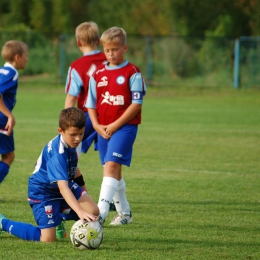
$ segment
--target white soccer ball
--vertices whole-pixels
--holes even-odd
[[[87,222],[88,221],[82,222],[81,220],[77,220],[73,225],[70,232],[70,238],[73,245],[77,248],[81,250],[89,249],[93,250],[98,248],[102,242],[103,238],[103,231],[102,227],[98,221],[94,222],[95,221]]]

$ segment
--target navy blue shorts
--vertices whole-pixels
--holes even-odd
[[[85,130],[82,142],[82,150],[80,150],[84,153],[86,153],[94,141],[95,145],[94,149],[97,150],[97,133],[93,127],[93,126],[88,113],[86,112],[85,111],[86,121]]]
[[[6,154],[10,152],[13,152],[15,150],[14,141],[14,137],[13,132],[15,131],[13,131],[10,136],[8,136],[4,134],[0,134],[0,154]]]
[[[125,165],[129,167],[131,162],[132,157],[133,145],[136,138],[138,127],[137,125],[125,125],[120,128],[112,135],[110,139],[105,139],[101,136],[98,133],[98,147],[100,158],[101,163],[103,166],[106,162],[111,161],[115,162],[121,165]]]
[[[42,229],[54,227],[58,226],[61,222],[61,218],[60,213],[64,212],[65,208],[67,210],[69,207],[65,200],[63,199],[53,199],[55,200],[43,201],[40,203],[35,204],[31,205],[33,212],[35,220],[39,228]],[[71,190],[74,195],[78,201],[86,192],[81,187],[76,184],[74,184],[72,189]]]

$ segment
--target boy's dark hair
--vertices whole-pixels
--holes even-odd
[[[64,131],[70,127],[76,127],[79,129],[83,129],[81,128],[85,127],[86,122],[86,118],[84,112],[81,110],[75,107],[71,107],[69,108],[64,109],[60,112],[59,121],[59,127]]]

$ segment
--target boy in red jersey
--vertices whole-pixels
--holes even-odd
[[[101,163],[103,166],[103,178],[98,205],[100,212],[100,222],[103,224],[108,214],[110,201],[111,202],[113,198],[118,214],[109,224],[115,226],[132,223],[132,216],[129,204],[126,197],[126,186],[122,174],[122,165],[130,166],[133,146],[136,137],[138,126],[141,122],[141,109],[146,89],[146,87],[139,68],[124,59],[124,55],[127,51],[126,38],[126,33],[123,28],[113,27],[104,32],[101,37],[101,42],[108,62],[98,67],[96,71],[90,79],[89,86],[89,93],[86,104],[92,124],[98,135],[98,145]]]
[[[66,96],[64,108],[74,107],[77,102],[77,107],[82,110],[85,114],[86,118],[86,123],[85,130],[82,142],[82,152],[86,153],[93,142],[93,141],[97,139],[97,134],[93,127],[89,117],[87,109],[84,105],[87,98],[88,92],[88,86],[90,77],[99,65],[100,65],[107,60],[103,52],[99,51],[98,48],[100,42],[99,31],[98,25],[94,22],[90,21],[88,22],[84,22],[78,25],[75,30],[75,36],[78,48],[82,52],[83,56],[79,58],[72,62],[69,68],[67,76],[65,90]],[[79,168],[77,168],[77,176],[74,180],[80,187],[87,191],[87,190],[83,176],[81,173]],[[56,236],[59,238],[62,238],[67,235],[66,231],[64,227],[64,221],[57,228]],[[97,149],[97,145],[95,143],[95,149]],[[66,217],[64,214],[64,220]]]
[[[86,153],[96,136],[96,133],[89,118],[87,109],[84,105],[86,101],[88,93],[89,78],[90,78],[96,69],[96,67],[102,64],[106,59],[104,53],[98,50],[98,46],[100,42],[98,25],[94,22],[90,21],[91,22],[85,22],[80,24],[76,27],[75,34],[77,45],[82,53],[84,55],[73,62],[72,62],[69,68],[66,82],[65,93],[67,94],[64,108],[74,107],[77,102],[77,107],[85,113],[86,117],[86,124],[85,131],[82,144],[82,152]]]

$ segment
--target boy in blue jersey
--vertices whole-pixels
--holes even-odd
[[[68,219],[75,220],[79,220],[96,221],[99,214],[99,210],[96,204],[90,197],[85,190],[76,184],[73,180],[75,176],[81,148],[80,145],[84,134],[86,118],[82,110],[72,107],[67,109],[63,109],[60,114],[59,121],[58,135],[46,144],[41,153],[37,161],[33,174],[29,177],[28,186],[28,201],[32,209],[38,227],[26,223],[9,220],[4,215],[0,214],[0,231],[5,231],[22,239],[26,240],[46,242],[52,242],[56,240],[56,226],[60,225],[62,220],[61,213],[66,214]]]
[[[101,163],[103,166],[103,178],[98,205],[100,212],[100,222],[103,224],[108,214],[109,208],[109,204],[113,199],[118,213],[109,224],[115,226],[132,223],[132,215],[128,201],[126,197],[126,185],[122,173],[122,165],[130,166],[132,155],[133,145],[137,134],[138,126],[141,122],[141,110],[146,88],[142,75],[138,67],[124,59],[124,55],[127,51],[126,38],[126,33],[123,28],[113,27],[104,32],[101,37],[101,42],[108,62],[98,67],[89,82],[89,93],[86,104],[93,126],[98,134],[98,147]]]
[[[0,183],[4,180],[8,173],[15,156],[14,151],[15,150],[14,143],[14,136],[13,129],[15,125],[15,119],[12,113],[12,111],[16,103],[16,96],[18,85],[18,77],[19,75],[17,70],[25,68],[28,61],[28,46],[24,42],[13,40],[6,42],[2,48],[1,54],[5,62],[4,66],[0,67],[0,152],[1,156],[0,167]]]

